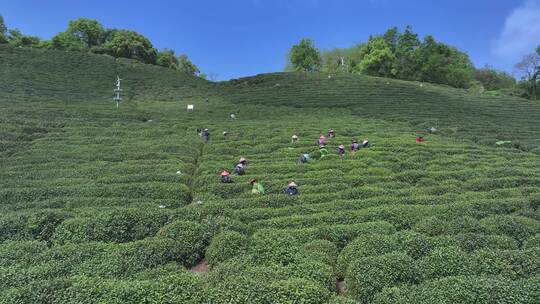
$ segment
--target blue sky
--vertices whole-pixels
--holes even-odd
[[[421,36],[429,33],[439,40],[455,46],[469,53],[476,66],[490,65],[513,73],[513,65],[524,55],[531,52],[540,42],[540,0],[332,0],[231,0],[153,1],[95,0],[91,1],[63,0],[0,0],[0,12],[9,28],[17,28],[26,33],[48,39],[66,28],[69,20],[81,17],[95,18],[108,28],[120,28],[134,30],[150,38],[156,48],[172,48],[178,53],[186,53],[203,72],[215,74],[218,79],[227,79],[267,72],[280,71],[284,68],[286,54],[291,45],[304,37],[312,38],[319,48],[347,47],[366,40],[370,34],[382,33],[391,26],[403,27],[409,23]]]

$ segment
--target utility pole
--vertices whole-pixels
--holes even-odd
[[[114,91],[116,94],[116,95],[113,99],[116,103],[117,109],[119,106],[120,101],[121,103],[122,97],[120,96],[120,92],[122,92],[121,85],[121,80],[117,74],[117,78],[116,87]]]

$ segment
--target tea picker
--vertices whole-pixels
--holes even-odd
[[[239,176],[244,175],[245,173],[244,169],[244,165],[242,163],[238,163],[235,167],[234,169],[234,173]]]
[[[202,130],[201,135],[201,137],[205,140],[203,141],[208,141],[209,139],[210,133],[208,129],[206,128]]]
[[[298,195],[299,193],[297,184],[293,182],[290,182],[287,187],[284,191],[287,194],[293,196]]]
[[[298,161],[299,164],[304,164],[309,162],[310,158],[309,154],[306,153],[301,155]]]
[[[329,131],[327,135],[328,135],[328,138],[334,138],[336,135],[335,131],[332,129],[330,130]]]
[[[360,147],[356,139],[353,139],[352,142],[351,147],[351,151],[353,152],[357,152],[360,148]]]
[[[323,144],[319,146],[320,159],[322,159],[328,155],[328,153],[329,153],[324,144]]]
[[[220,179],[222,183],[232,183],[232,178],[231,180],[230,174],[227,170],[223,170],[220,175]]]
[[[251,193],[258,194],[265,194],[265,189],[263,185],[256,179],[252,179],[250,182],[250,183],[252,186],[252,188]]]
[[[324,135],[320,135],[318,142],[318,145],[321,146],[321,145],[325,145],[325,137]]]
[[[345,153],[345,146],[342,144],[340,144],[337,149],[338,156],[339,155],[341,156],[339,157],[343,157]]]
[[[291,142],[294,143],[298,142],[298,136],[297,135],[293,135],[292,138]]]
[[[247,166],[248,162],[248,160],[244,157],[240,157],[239,162],[239,164],[242,164],[243,166]]]

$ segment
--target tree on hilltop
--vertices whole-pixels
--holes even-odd
[[[0,44],[9,42],[8,41],[6,36],[7,30],[7,28],[4,22],[2,15],[0,15]]]
[[[168,49],[164,49],[164,50],[158,53],[157,56],[157,65],[173,69],[178,69],[179,63],[179,61],[175,54],[173,50]]]
[[[520,87],[525,90],[528,98],[535,100],[537,99],[540,92],[540,46],[538,46],[535,51],[536,52],[524,56],[522,60],[518,63],[515,66],[521,75]]]
[[[189,60],[188,56],[184,54],[183,54],[179,56],[178,60],[179,64],[178,66],[178,70],[189,75],[197,76],[201,73],[200,72],[199,68]]]
[[[97,20],[85,18],[78,18],[78,19],[70,21],[66,32],[78,39],[84,47],[89,48],[96,46],[102,43],[103,36],[105,31],[101,24]]]
[[[149,39],[136,32],[127,30],[116,30],[113,35],[112,39],[104,44],[102,46],[105,52],[106,53],[114,57],[121,57],[135,59],[145,63],[154,64],[156,63],[157,55],[157,50],[153,46]]]
[[[314,42],[310,39],[302,39],[299,43],[293,46],[290,50],[288,58],[290,63],[295,71],[307,71],[307,72],[320,70],[322,62],[320,53],[318,49],[314,46]]]
[[[475,79],[481,83],[484,89],[490,91],[502,89],[508,89],[513,87],[517,83],[514,77],[502,71],[499,71],[490,66],[486,66],[483,68],[475,70]]]

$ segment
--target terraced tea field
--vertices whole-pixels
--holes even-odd
[[[517,99],[488,98],[442,87],[364,77],[286,74],[273,74],[216,84],[180,76],[167,70],[100,56],[0,48],[0,136],[1,148],[0,197],[0,303],[536,303],[540,302],[540,205],[539,105]],[[234,176],[232,184],[220,184],[218,174],[225,168],[231,169],[242,155],[250,160],[244,176]],[[117,70],[125,82],[127,99],[117,110],[110,100]],[[330,129],[336,129],[337,137],[326,141],[331,155],[319,160],[316,138]],[[353,154],[349,152],[351,138],[369,139],[373,146]],[[415,143],[415,134],[436,124],[438,132],[426,135],[426,142]],[[250,179],[257,178],[266,188],[265,195],[251,194]],[[298,183],[299,196],[288,196],[281,191],[291,181]],[[197,128],[210,129],[210,141],[204,142],[197,134]],[[313,156],[308,164],[296,164],[302,152]],[[341,142],[348,147],[344,158],[334,151]],[[495,140],[512,140],[513,145],[494,145]],[[193,113],[185,111],[187,103],[196,105]],[[50,68],[59,57],[65,64]],[[298,134],[299,142],[291,143],[292,134]]]

